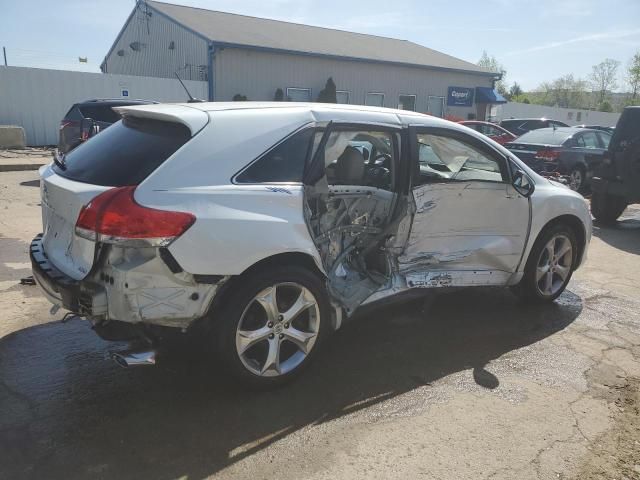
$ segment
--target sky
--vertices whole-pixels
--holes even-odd
[[[518,82],[524,90],[534,89],[541,83],[570,73],[579,78],[587,79],[592,67],[606,58],[612,58],[621,62],[618,90],[624,89],[623,74],[633,54],[640,51],[640,0],[366,0],[194,0],[173,0],[172,3],[385,36],[409,40],[471,62],[476,63],[484,50],[498,59],[507,71],[507,84]],[[92,71],[99,71],[99,66],[134,6],[134,0],[0,0],[0,46],[6,47],[8,65]],[[77,57],[87,57],[87,63],[80,63]]]

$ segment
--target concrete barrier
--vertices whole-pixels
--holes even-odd
[[[25,136],[25,132],[23,128],[18,126],[6,126],[0,125],[0,149],[24,149],[26,145]]]

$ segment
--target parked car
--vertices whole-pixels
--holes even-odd
[[[523,135],[516,140],[505,145],[508,149],[535,171],[539,173],[555,173],[568,176],[568,186],[575,191],[582,191],[590,185],[594,170],[603,160],[603,156],[612,137],[608,132],[568,127],[550,128],[534,130]]]
[[[640,106],[625,108],[618,122],[603,161],[595,173],[592,184],[593,195],[591,201],[591,210],[596,220],[604,224],[611,224],[615,222],[629,204],[640,202]]]
[[[582,124],[584,125],[578,125],[574,127],[577,128],[583,128],[596,130],[600,130],[613,134],[615,130],[615,127],[606,126],[594,125],[588,125]]]
[[[505,119],[500,122],[500,126],[509,131],[518,137],[530,131],[543,128],[564,127],[569,127],[566,123],[555,120],[552,120],[544,118],[530,118],[526,119]]]
[[[74,104],[65,115],[60,123],[58,151],[62,154],[67,153],[92,136],[116,122],[120,120],[120,116],[111,108],[123,106],[142,105],[156,103],[151,101],[137,100],[107,99],[94,99]]]
[[[116,108],[124,119],[69,153],[62,163],[42,167],[40,172],[44,231],[33,240],[30,251],[34,277],[51,302],[89,320],[102,338],[123,340],[138,335],[155,344],[169,331],[196,332],[218,351],[227,369],[244,382],[260,386],[274,386],[297,375],[309,362],[328,335],[357,312],[401,296],[423,296],[429,289],[478,286],[509,286],[531,301],[550,302],[560,295],[584,257],[591,235],[591,217],[581,195],[539,176],[507,150],[468,128],[430,116],[406,111],[344,105],[248,102],[157,105]],[[154,363],[153,346],[115,356],[121,364]]]
[[[482,121],[461,121],[459,123],[475,130],[503,145],[506,143],[510,142],[517,138],[514,134],[496,124]]]

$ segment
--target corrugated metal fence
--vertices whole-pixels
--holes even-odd
[[[620,116],[620,113],[613,113],[593,111],[577,109],[570,109],[531,104],[513,103],[512,102],[495,107],[495,115],[493,111],[491,120],[495,121],[499,121],[510,118],[539,118],[543,117],[564,122],[570,125],[579,125],[583,124],[592,125],[615,126]]]
[[[52,70],[18,67],[8,67],[0,66],[0,125],[19,125],[25,129],[27,144],[31,146],[53,145],[58,143],[58,132],[60,121],[72,104],[94,98],[143,99],[164,102],[183,102],[188,99],[184,90],[177,80],[173,79]],[[194,97],[207,99],[207,82],[195,81],[185,81],[186,86]]]

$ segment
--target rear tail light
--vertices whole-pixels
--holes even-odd
[[[110,189],[97,196],[81,209],[75,228],[76,234],[81,237],[96,241],[131,246],[165,246],[184,233],[195,221],[195,216],[189,213],[159,210],[142,206],[137,203],[134,198],[135,185]]]
[[[545,161],[557,161],[560,155],[560,152],[556,150],[547,149],[543,149],[543,150],[538,151],[535,156],[536,159],[539,159]]]

